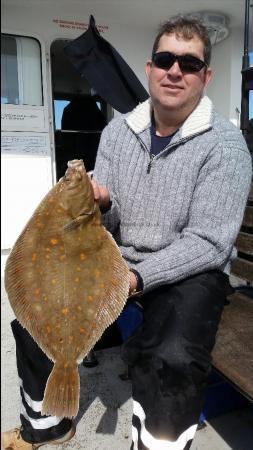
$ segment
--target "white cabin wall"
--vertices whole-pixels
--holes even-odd
[[[213,77],[207,89],[207,94],[214,103],[217,110],[222,114],[228,118],[235,124],[237,124],[238,116],[235,110],[236,106],[240,111],[241,93],[241,72],[243,48],[243,29],[232,29],[228,38],[212,47],[212,55],[211,66],[213,70]]]
[[[150,28],[146,28],[144,23],[139,27],[134,26],[124,23],[123,17],[119,17],[117,21],[102,16],[94,13],[92,9],[87,8],[84,3],[81,14],[80,9],[76,7],[68,10],[65,4],[63,13],[58,5],[52,5],[50,9],[42,7],[38,4],[32,7],[23,6],[5,6],[3,12],[3,19],[4,29],[13,30],[13,23],[15,23],[15,32],[25,33],[29,29],[29,34],[33,33],[38,35],[41,39],[47,43],[47,51],[52,41],[59,38],[74,39],[81,35],[85,30],[63,28],[53,22],[54,19],[74,21],[79,21],[88,24],[90,14],[94,14],[96,25],[103,25],[108,27],[101,35],[112,44],[135,72],[137,76],[147,89],[145,73],[145,62],[149,58],[155,34],[155,30],[150,32]],[[31,17],[36,17],[36,20],[31,21]]]
[[[131,28],[127,27],[126,28],[122,28],[121,24],[114,24],[114,28],[112,36],[110,42],[117,50],[125,60],[128,64],[134,71],[136,75],[139,79],[146,89],[148,89],[146,77],[145,72],[145,63],[150,57],[154,36],[155,33],[151,30],[146,28],[141,28],[137,29],[136,27]],[[109,37],[105,36],[104,37],[109,40]]]
[[[209,85],[207,89],[207,94],[211,99],[215,105],[216,109],[222,114],[227,117],[228,117],[230,109],[230,79],[231,75],[230,46],[230,38],[229,38],[219,43],[212,48],[212,53],[211,66],[213,73],[212,78]]]
[[[97,25],[103,25],[108,27],[102,35],[106,39],[114,46],[134,71],[147,90],[147,83],[145,73],[145,62],[150,56],[153,42],[159,22],[154,25],[153,29],[143,23],[130,25],[124,22],[119,14],[116,19],[108,14],[106,8],[98,12],[88,4],[82,4],[82,8],[75,3],[75,9],[70,5],[64,4],[64,12],[58,2],[50,4],[50,8],[44,8],[42,2],[32,6],[4,6],[2,22],[4,28],[12,30],[14,21],[16,16],[15,31],[24,33],[29,28],[29,34],[33,32],[45,40],[48,52],[52,40],[59,38],[74,39],[85,30],[62,28],[53,22],[54,19],[77,21],[88,23],[90,14],[94,14]],[[241,79],[241,60],[243,52],[243,29],[232,28],[228,38],[213,47],[212,65],[214,76],[206,92],[213,101],[220,112],[235,123],[237,118],[235,110],[236,106],[240,111]]]
[[[234,29],[232,34],[231,49],[231,84],[230,107],[230,120],[236,125],[240,126],[240,117],[236,111],[236,107],[241,112],[241,79],[242,59],[244,51],[244,33],[243,29]]]

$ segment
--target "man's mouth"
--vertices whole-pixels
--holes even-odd
[[[168,84],[162,84],[162,87],[165,88],[173,90],[182,90],[183,88],[181,86]]]

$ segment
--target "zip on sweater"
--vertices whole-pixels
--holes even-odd
[[[147,153],[148,153],[150,160],[148,164],[147,171],[148,175],[150,173],[151,167],[152,162],[155,156],[156,155],[151,154],[146,144],[137,133],[134,133],[137,139],[140,143],[140,144]]]
[[[142,139],[138,134],[134,133],[142,146],[148,153],[150,159],[147,168],[147,174],[151,174],[150,173],[152,166],[152,164],[155,158],[157,159],[163,154],[167,151],[172,149],[172,148],[182,144],[195,137],[203,133],[203,131],[202,130],[197,132],[179,140],[175,142],[171,143],[166,147],[157,155],[152,154],[149,150],[145,143]],[[213,126],[209,126],[205,131],[205,132],[211,130]]]
[[[150,173],[153,160],[154,159],[156,155],[150,153],[150,159],[147,169],[147,174],[148,174]]]

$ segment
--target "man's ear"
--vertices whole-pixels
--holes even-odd
[[[150,74],[152,63],[152,61],[150,60],[146,62],[145,70],[146,74],[147,80],[149,80]]]
[[[206,89],[212,77],[212,69],[209,67],[208,67],[205,72],[205,80],[204,85],[205,83],[205,87]]]

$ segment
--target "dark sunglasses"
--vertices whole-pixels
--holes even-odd
[[[185,73],[199,72],[203,67],[207,67],[207,64],[203,61],[191,55],[177,55],[172,53],[168,51],[160,52],[153,54],[152,61],[156,67],[166,70],[170,69],[177,60],[181,71]]]

